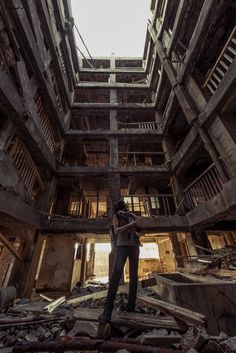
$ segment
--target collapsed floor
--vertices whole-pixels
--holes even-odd
[[[224,255],[219,255],[198,269],[185,269],[183,273],[179,272],[166,274],[153,273],[148,279],[139,281],[136,312],[132,313],[126,311],[128,284],[124,284],[119,287],[112,319],[111,325],[104,325],[98,324],[98,318],[103,308],[107,291],[107,285],[92,281],[81,287],[79,282],[72,292],[65,293],[51,292],[38,293],[34,292],[31,299],[14,299],[16,292],[13,286],[1,290],[1,306],[5,307],[0,313],[0,346],[7,352],[75,351],[82,352],[155,352],[165,353],[172,352],[199,352],[203,353],[212,352],[236,352],[236,335],[226,331],[230,324],[235,330],[235,316],[229,305],[229,299],[234,307],[235,305],[236,281],[235,270],[219,269],[221,263],[229,263],[231,267],[235,257],[231,254],[230,260]],[[179,288],[177,284],[185,286],[185,292],[188,292],[188,285],[193,286],[197,299],[202,304],[202,309],[198,312],[186,308],[190,304],[174,305],[167,288],[160,278],[164,275],[168,282],[175,281],[175,287]],[[213,318],[202,313],[205,309],[203,304],[204,298],[199,296],[199,288],[204,288],[206,283],[211,286],[205,288],[207,292],[207,305],[214,307],[214,303],[209,302],[212,288],[221,292],[230,285],[230,289],[227,293],[231,298],[226,295],[224,300],[219,301],[215,295],[216,305],[221,305],[222,315]],[[218,332],[214,334],[214,319],[217,323]],[[231,318],[227,317],[227,305],[231,314]],[[193,305],[195,300],[192,296]],[[224,331],[219,328],[225,327]],[[225,320],[224,326],[221,324]]]

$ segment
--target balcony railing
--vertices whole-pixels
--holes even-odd
[[[157,122],[150,121],[148,122],[138,122],[128,123],[118,122],[119,128],[119,129],[124,130],[132,129],[149,130],[156,130],[158,129],[160,124]]]
[[[176,211],[176,199],[175,195],[171,194],[148,195],[133,195],[123,196],[124,201],[127,203],[129,211],[134,213],[138,216],[146,217],[159,216],[167,216],[174,215]]]
[[[224,77],[234,59],[236,55],[236,26],[235,26],[228,39],[214,66],[208,76],[203,86],[208,88],[212,95],[214,93]]]
[[[208,201],[218,194],[222,190],[223,183],[217,169],[213,163],[196,179],[187,187],[184,191],[185,200],[191,208],[193,208]]]
[[[12,158],[13,162],[19,173],[21,178],[23,181],[28,194],[32,197],[34,197],[34,191],[38,184],[40,190],[44,190],[44,185],[39,174],[35,164],[27,148],[23,142],[15,135],[12,140],[8,148],[8,155]]]
[[[155,166],[159,166],[163,164],[159,159],[164,157],[164,156],[163,152],[119,152],[119,166],[124,167],[129,167],[146,166],[151,167]]]
[[[51,152],[54,152],[55,144],[54,136],[50,125],[48,116],[45,110],[42,98],[38,91],[37,91],[34,96],[34,101],[36,105],[38,115],[40,124],[42,129],[43,134],[46,142]]]

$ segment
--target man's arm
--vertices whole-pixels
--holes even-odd
[[[119,233],[124,231],[125,230],[136,226],[136,221],[132,221],[129,223],[121,227],[119,227],[119,223],[116,215],[113,216],[113,221],[114,231],[116,235]]]

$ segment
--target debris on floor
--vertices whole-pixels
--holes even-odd
[[[202,353],[213,352],[235,352],[236,337],[229,337],[223,333],[218,336],[212,336],[207,333],[206,326],[206,316],[163,301],[147,285],[155,285],[156,281],[152,279],[140,285],[138,293],[136,311],[131,313],[124,310],[127,300],[127,285],[120,286],[117,296],[111,323],[105,327],[103,332],[99,331],[98,318],[103,309],[108,287],[100,286],[87,290],[80,288],[80,293],[68,293],[62,296],[60,292],[57,299],[52,293],[34,294],[32,300],[16,300],[15,304],[4,309],[0,313],[0,347],[8,350],[5,352],[28,352],[71,351],[75,350],[79,352],[157,352],[161,353],[176,352],[198,352]]]

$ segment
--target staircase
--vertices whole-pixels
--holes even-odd
[[[236,55],[236,26],[235,26],[228,39],[214,66],[208,76],[203,86],[208,88],[211,94],[214,94],[217,88],[221,82],[233,61]]]

